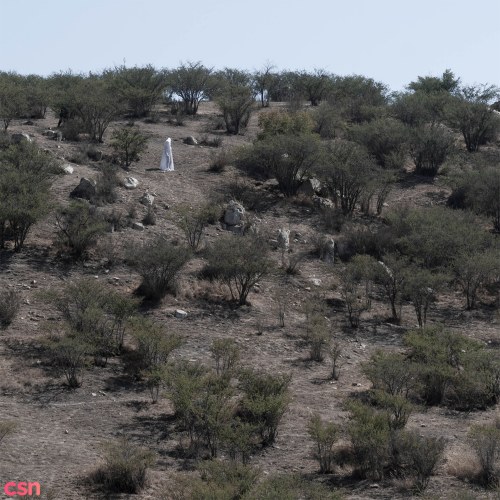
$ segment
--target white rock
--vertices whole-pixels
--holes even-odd
[[[132,225],[132,229],[138,230],[140,231],[144,231],[145,229],[144,225],[142,223],[138,222],[133,222]]]
[[[186,311],[179,309],[178,308],[175,312],[175,317],[183,319],[187,317],[188,313]]]
[[[63,165],[62,169],[64,173],[69,175],[74,173],[74,169],[71,165],[67,164],[66,164],[64,165]]]
[[[128,189],[135,189],[139,186],[139,182],[136,178],[132,177],[126,177],[124,181],[124,187]]]

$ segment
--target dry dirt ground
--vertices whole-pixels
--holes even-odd
[[[15,321],[0,334],[0,418],[17,421],[17,431],[1,443],[0,481],[40,481],[46,498],[63,499],[102,498],[84,483],[99,462],[102,442],[124,435],[158,452],[147,489],[132,498],[150,499],[167,498],[173,475],[193,467],[176,453],[179,438],[172,423],[172,407],[166,397],[151,405],[148,391],[126,375],[121,359],[113,359],[106,368],[87,369],[82,387],[74,391],[66,390],[63,379],[48,371],[36,348],[47,332],[61,327],[60,315],[42,300],[43,294],[83,276],[94,277],[125,294],[132,294],[140,278],[126,266],[103,267],[101,257],[112,248],[123,248],[139,240],[146,241],[159,232],[173,239],[183,237],[175,223],[175,208],[182,204],[197,206],[216,194],[229,202],[226,185],[239,179],[248,183],[252,189],[260,189],[265,211],[256,214],[264,231],[272,236],[283,225],[301,237],[291,245],[294,252],[310,250],[319,226],[317,217],[309,205],[285,201],[262,185],[257,187],[230,166],[221,175],[207,171],[214,148],[184,145],[185,136],[214,137],[218,133],[205,131],[216,110],[203,102],[198,119],[187,119],[183,127],[168,123],[166,112],[160,112],[160,123],[136,122],[151,138],[147,152],[120,177],[133,176],[141,182],[137,190],[129,191],[119,187],[119,198],[112,208],[125,214],[135,205],[139,221],[147,210],[137,201],[145,191],[156,194],[157,224],[140,233],[130,228],[105,235],[109,243],[87,263],[69,266],[59,259],[53,242],[55,230],[53,214],[33,229],[21,254],[0,253],[0,286],[21,291],[23,304]],[[175,357],[210,364],[209,346],[215,337],[233,337],[241,348],[243,365],[292,374],[292,402],[281,423],[276,445],[253,457],[251,463],[267,473],[293,471],[310,476],[317,472],[317,463],[311,456],[312,444],[306,433],[306,424],[313,411],[339,423],[348,420],[342,405],[345,396],[370,388],[359,367],[378,348],[400,348],[404,331],[415,326],[414,314],[408,305],[405,309],[401,328],[387,323],[388,307],[382,300],[376,302],[355,334],[347,328],[344,312],[336,305],[335,266],[309,255],[300,267],[300,274],[280,283],[275,276],[267,277],[249,297],[251,305],[234,310],[216,300],[206,301],[204,285],[194,276],[201,263],[195,259],[182,274],[180,295],[167,297],[159,307],[144,312],[164,323],[167,330],[179,332],[186,341]],[[470,424],[491,421],[498,409],[466,414],[438,407],[415,412],[407,425],[423,434],[447,438],[446,457],[431,481],[425,496],[432,498],[462,498],[495,497],[455,476],[473,460],[465,440]],[[339,381],[329,381],[330,363],[308,362],[308,352],[300,340],[304,321],[301,305],[314,294],[330,299],[329,319],[345,353]],[[451,289],[432,307],[430,322],[442,321],[451,329],[485,341],[500,342],[498,325],[490,307],[465,314],[462,297]],[[380,483],[346,480],[346,470],[320,479],[340,486],[348,499],[411,497],[404,484],[389,480]],[[438,182],[413,178],[412,174],[392,192],[387,202],[390,208],[402,203],[429,205],[442,202],[449,191]],[[17,121],[9,129],[30,133],[41,146],[49,149],[60,159],[73,158],[81,144],[48,140],[40,132],[58,122],[52,115],[29,126]],[[96,177],[98,165],[89,160],[82,164],[74,164],[74,174],[58,177],[53,187],[54,205],[68,203],[68,194],[82,177]],[[167,136],[171,136],[176,171],[162,174],[158,169],[163,143]],[[284,286],[290,298],[285,328],[278,327],[275,291]],[[224,147],[231,148],[250,141],[257,131],[257,114],[244,136],[229,137],[221,133]],[[206,242],[212,241],[224,231],[212,225],[207,231]],[[172,314],[178,307],[189,312],[183,321]],[[278,268],[281,259],[277,250],[272,255]],[[319,287],[312,283],[313,277],[321,280]],[[108,152],[106,143],[97,149]]]

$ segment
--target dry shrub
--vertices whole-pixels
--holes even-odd
[[[18,292],[11,290],[5,290],[0,292],[0,327],[5,328],[12,322],[16,315],[20,307],[20,296]]]
[[[103,446],[104,456],[104,463],[93,475],[91,480],[101,485],[107,490],[111,492],[130,493],[137,493],[145,486],[147,469],[154,463],[154,454],[149,450],[134,445],[124,438],[118,441],[105,443]]]

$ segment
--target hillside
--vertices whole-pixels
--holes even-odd
[[[50,110],[44,119],[12,121],[8,132],[28,133],[35,143],[72,168],[74,173],[57,176],[50,189],[51,212],[31,228],[21,252],[12,252],[12,240],[0,252],[0,290],[20,292],[21,306],[12,323],[0,331],[0,420],[16,422],[16,430],[2,441],[0,472],[1,481],[38,481],[45,499],[109,498],[90,478],[103,457],[102,443],[124,437],[155,452],[145,488],[136,495],[120,494],[111,498],[181,499],[182,478],[197,478],[196,462],[209,456],[203,448],[197,458],[186,445],[188,438],[175,416],[168,388],[162,388],[158,402],[153,404],[145,379],[131,369],[137,344],[126,329],[124,355],[110,357],[105,366],[96,366],[89,356],[80,388],[70,389],[45,352],[48,334],[62,335],[66,328],[63,315],[47,297],[50,292],[60,292],[85,277],[120,295],[132,298],[141,283],[141,276],[125,257],[134,244],[150,242],[159,234],[170,242],[183,243],[185,238],[179,223],[183,207],[192,212],[209,202],[223,209],[233,198],[242,203],[268,251],[272,269],[250,291],[247,304],[237,308],[225,286],[204,276],[205,250],[194,253],[179,274],[177,293],[167,295],[158,303],[138,302],[138,314],[158,322],[166,333],[178,333],[183,343],[169,356],[169,364],[183,360],[198,365],[214,366],[210,349],[214,339],[233,338],[240,351],[240,365],[270,374],[290,374],[290,402],[280,422],[275,443],[251,450],[249,464],[261,471],[258,482],[276,473],[294,474],[349,498],[406,498],[413,495],[409,479],[389,473],[380,479],[362,477],[348,458],[329,474],[320,474],[307,426],[314,413],[343,427],[335,447],[349,455],[347,400],[366,400],[372,384],[361,367],[377,352],[407,352],[404,335],[418,328],[414,307],[408,297],[402,301],[401,324],[395,324],[382,288],[374,285],[370,293],[371,307],[362,310],[358,328],[349,326],[341,276],[349,261],[340,254],[349,232],[360,226],[376,228],[386,224],[388,214],[404,209],[444,207],[452,191],[452,161],[438,177],[418,176],[410,159],[398,172],[380,214],[360,212],[359,205],[340,230],[328,229],[321,212],[307,195],[286,197],[280,193],[275,181],[249,177],[231,161],[221,172],[209,171],[215,155],[250,144],[259,134],[259,115],[286,108],[281,102],[255,110],[243,135],[229,135],[212,127],[219,111],[213,102],[202,102],[197,117],[186,117],[179,127],[166,106],[159,106],[156,121],[135,119],[135,126],[150,139],[146,150],[128,169],[118,167],[118,178],[133,177],[140,182],[136,190],[117,186],[117,201],[97,207],[102,215],[114,213],[123,226],[102,235],[85,260],[73,261],[55,244],[56,207],[69,205],[69,194],[83,178],[97,179],[105,160],[92,160],[85,152],[90,151],[97,158],[113,156],[109,139],[113,130],[127,124],[128,120],[114,121],[106,132],[103,144],[49,139],[43,131],[57,128],[58,118]],[[444,403],[435,405],[417,404],[405,427],[427,437],[445,438],[444,454],[424,493],[429,498],[491,498],[491,492],[472,480],[478,465],[467,437],[472,425],[491,423],[498,414],[498,403],[465,412]],[[427,311],[427,326],[443,325],[447,330],[477,341],[499,360],[498,272],[495,280],[479,290],[476,308],[466,311],[463,293],[449,279]],[[322,361],[311,361],[307,333],[311,312],[314,308],[341,351],[339,380],[332,379],[329,355]],[[278,229],[290,229],[289,260],[301,255],[295,274],[285,272],[277,242]],[[132,223],[141,221],[148,211],[139,201],[145,191],[153,195],[156,224],[134,230]],[[204,229],[202,248],[208,248],[228,233],[219,219]],[[164,174],[158,170],[164,141],[171,136],[175,169]],[[334,262],[319,258],[316,250],[324,235],[334,238],[338,249]],[[185,144],[188,136],[222,141],[221,147]],[[278,313],[280,301],[286,301],[285,325],[280,327]],[[492,232],[489,218],[478,218],[485,233]],[[229,460],[229,451],[222,446],[217,459]],[[188,312],[185,318],[176,317],[176,309]],[[495,153],[499,147],[492,143],[485,150]]]

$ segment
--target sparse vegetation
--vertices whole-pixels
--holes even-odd
[[[46,483],[42,496],[66,495],[115,496],[131,494],[166,499],[320,499],[346,496],[387,497],[415,495],[473,497],[493,494],[499,483],[499,426],[495,414],[500,398],[500,367],[496,329],[499,318],[499,148],[498,89],[488,85],[465,86],[452,72],[415,78],[401,93],[362,75],[339,76],[320,70],[279,71],[269,63],[255,73],[229,68],[219,71],[189,61],[173,69],[121,66],[89,74],[60,73],[47,77],[0,72],[0,234],[0,429],[2,478],[16,462],[20,479],[28,478],[34,457]],[[157,170],[164,136],[172,136],[177,170],[164,175]],[[232,200],[246,209],[242,224],[233,226],[222,209]],[[91,463],[95,438],[105,440],[102,466]],[[135,191],[123,178],[130,175],[140,182]],[[190,136],[198,138],[198,147],[188,146]],[[82,471],[96,470],[82,483]],[[284,228],[291,241],[283,244]]]

